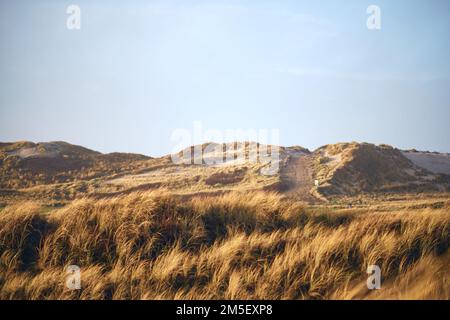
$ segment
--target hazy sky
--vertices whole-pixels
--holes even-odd
[[[159,155],[171,152],[174,144],[170,137],[177,127],[192,130],[194,121],[200,121],[205,129],[279,129],[281,145],[300,145],[313,149],[325,144],[343,141],[362,141],[391,144],[398,147],[450,152],[450,24],[450,0],[396,0],[300,1],[225,0],[217,1],[40,1],[0,0],[0,141],[30,140],[35,142],[62,140],[105,152],[120,151]],[[366,9],[371,3],[381,7],[381,30],[368,30]],[[81,9],[81,30],[68,30],[66,7],[76,3]]]

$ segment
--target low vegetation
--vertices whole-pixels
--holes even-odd
[[[449,248],[450,221],[448,201],[443,206],[379,211],[367,208],[332,209],[328,207],[312,208],[269,192],[240,193],[185,199],[160,191],[127,194],[103,200],[83,199],[75,200],[65,207],[49,210],[34,202],[7,205],[0,213],[0,299],[310,299],[389,298],[450,299]],[[366,288],[367,266],[376,264],[382,269],[382,289],[371,291]],[[81,290],[70,290],[65,286],[66,270],[69,265],[78,265],[81,269]]]

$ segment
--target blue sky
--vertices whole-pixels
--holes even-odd
[[[325,144],[346,141],[360,141],[391,144],[398,147],[450,152],[450,69],[449,0],[349,1],[246,1],[242,0],[200,1],[17,1],[0,2],[0,141],[30,140],[35,142],[63,140],[104,152],[120,151],[160,155],[172,152],[171,134],[178,128],[192,129],[194,121],[200,121],[206,129],[279,129],[281,145],[300,145],[313,149]],[[381,7],[381,30],[371,31],[366,28],[367,8],[372,3]],[[81,7],[81,30],[68,30],[66,9],[71,3]]]

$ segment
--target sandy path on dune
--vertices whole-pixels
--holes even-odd
[[[282,169],[281,178],[285,191],[287,195],[303,201],[312,202],[316,202],[319,200],[311,194],[311,190],[314,186],[313,172],[312,167],[312,155],[302,154],[304,155],[298,155],[290,156],[285,167]]]

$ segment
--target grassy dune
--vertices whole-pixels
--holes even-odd
[[[449,247],[450,241],[450,216],[448,207],[376,212],[368,209],[333,210],[329,208],[310,208],[272,193],[233,193],[221,196],[182,200],[162,191],[130,194],[112,199],[99,200],[83,199],[74,201],[68,206],[48,212],[36,203],[23,203],[6,207],[0,213],[0,299],[319,299],[391,298],[396,299],[450,299]],[[81,267],[81,290],[71,291],[65,287],[66,276],[65,268],[72,263]],[[378,264],[382,272],[382,289],[371,291],[366,288],[367,265]]]

